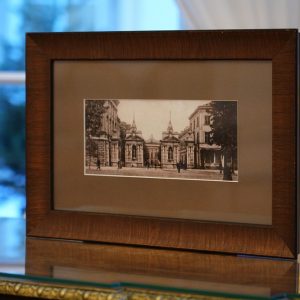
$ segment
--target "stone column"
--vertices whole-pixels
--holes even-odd
[[[161,164],[162,168],[164,164],[164,151],[165,153],[164,145],[162,145],[161,148]]]
[[[178,146],[176,145],[174,145],[173,150],[173,161],[175,164],[179,161],[178,156]]]
[[[117,140],[113,140],[111,146],[112,144],[111,158],[112,166],[118,166],[119,154],[119,141]]]
[[[125,165],[126,167],[129,162],[129,151],[130,153],[129,149],[129,145],[126,141],[125,146]]]
[[[187,152],[188,150],[188,168],[193,168],[194,166],[194,145],[190,144],[189,146],[188,144],[187,150],[188,148]]]
[[[144,161],[143,156],[143,144],[140,144],[139,147],[139,157],[140,167],[143,167],[143,159]]]
[[[106,146],[105,144],[106,148],[105,146],[106,150],[106,158],[105,161],[106,159],[105,164],[107,166],[109,166],[110,157],[109,156],[109,143],[110,142],[106,141]]]
[[[190,165],[191,155],[191,151],[190,153],[191,147],[187,145],[186,148],[186,163],[188,167]]]
[[[140,144],[137,144],[136,147],[136,151],[137,151],[136,155],[136,159],[137,167],[138,167],[141,161],[140,146]]]
[[[127,146],[129,146],[128,149],[128,161],[131,165],[132,159],[132,144],[131,143]]]

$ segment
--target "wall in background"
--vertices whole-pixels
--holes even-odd
[[[300,0],[176,0],[182,14],[183,22],[183,27],[187,29],[253,29],[276,28],[296,28],[300,29]]]

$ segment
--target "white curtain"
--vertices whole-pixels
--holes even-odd
[[[183,28],[188,29],[245,29],[268,28],[296,28],[300,29],[300,0],[176,0],[181,11],[183,22]]]

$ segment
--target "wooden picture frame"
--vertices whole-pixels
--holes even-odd
[[[27,236],[68,239],[172,248],[248,254],[292,258],[297,256],[297,132],[298,107],[297,102],[298,30],[231,30],[225,31],[122,32],[66,33],[27,33],[26,73],[27,103],[26,120],[27,198]],[[271,163],[271,224],[251,224],[251,222],[229,222],[182,218],[173,218],[142,214],[111,213],[74,210],[56,209],[54,191],[58,184],[54,170],[56,137],[57,129],[55,118],[57,106],[54,102],[55,94],[54,85],[55,63],[60,61],[67,62],[133,62],[137,64],[150,61],[185,62],[210,62],[229,61],[242,62],[269,61],[271,68],[271,81],[272,107],[269,111],[271,118],[271,134],[270,139],[272,144]],[[142,188],[147,192],[146,185],[143,180]],[[195,189],[191,184],[179,183],[183,186],[190,186]],[[159,186],[159,180],[152,184]],[[88,194],[82,201],[88,201]],[[72,201],[70,196],[67,201]]]

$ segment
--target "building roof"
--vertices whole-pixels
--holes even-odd
[[[160,141],[165,142],[179,142],[179,139],[173,135],[169,135],[167,136],[166,136]]]
[[[140,141],[144,141],[144,140],[140,135],[134,134],[130,134],[126,136],[125,140],[128,141],[136,141],[136,140]]]
[[[184,135],[190,130],[190,126],[186,126],[179,134],[179,138],[180,137]]]
[[[203,112],[203,110],[207,110],[207,109],[211,108],[211,106],[210,102],[208,103],[207,103],[203,105],[199,105],[189,117],[189,120],[191,120],[196,113],[202,110]]]
[[[105,101],[104,106],[105,107],[107,107],[108,103],[112,104],[112,106],[114,106],[117,111],[117,107],[119,104],[119,100],[105,99],[102,100],[102,99],[99,100]]]
[[[112,136],[112,140],[119,140],[119,136],[117,131],[115,130],[114,129]]]
[[[189,141],[194,141],[194,138],[191,127],[190,126],[186,126],[184,130],[180,132],[179,137],[180,140]]]
[[[221,150],[221,146],[214,144],[210,145],[210,144],[203,143],[205,144],[200,144],[200,149],[211,150]]]
[[[151,144],[159,144],[159,140],[154,139],[153,135],[151,135],[151,136],[147,141],[146,139],[146,143]]]
[[[141,140],[145,141],[144,140],[142,136],[142,132],[138,130],[137,131],[137,127],[135,121],[135,117],[133,117],[133,121],[132,124],[129,129],[128,129],[126,133],[126,138],[124,139],[129,140]]]
[[[168,124],[167,131],[169,133],[173,133],[173,125],[172,127],[171,119],[170,119]]]
[[[133,119],[133,124],[132,122],[131,129],[129,129],[133,132],[137,132],[137,127],[135,121],[135,119]]]
[[[167,129],[167,131],[162,132],[162,138],[161,142],[165,141],[168,142],[179,142],[178,136],[179,134],[178,132],[174,132],[171,120],[171,111],[170,113],[170,117]]]

